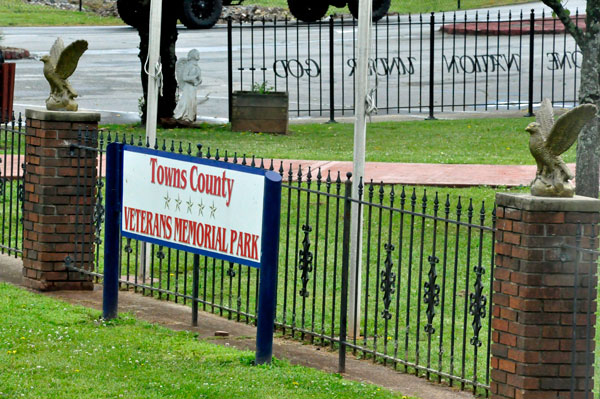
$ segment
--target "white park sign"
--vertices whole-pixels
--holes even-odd
[[[256,267],[261,264],[261,244],[263,220],[263,204],[265,192],[265,171],[243,166],[131,146],[124,146],[121,226],[123,236]]]

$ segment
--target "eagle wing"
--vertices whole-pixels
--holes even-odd
[[[536,120],[540,125],[540,129],[544,139],[547,139],[554,124],[554,116],[553,109],[551,101],[546,97],[541,103],[539,108],[535,115],[536,116]]]
[[[77,66],[79,60],[83,53],[87,50],[88,46],[87,41],[83,40],[77,40],[72,43],[63,50],[60,56],[56,65],[55,71],[62,79],[66,79],[71,76],[74,72]]]
[[[569,149],[576,140],[582,128],[595,117],[598,108],[592,104],[583,104],[567,112],[557,119],[546,141],[546,148],[554,155],[560,155]]]
[[[49,55],[51,64],[55,67],[57,64],[61,54],[64,50],[64,44],[63,40],[59,37],[55,41],[53,45],[50,50],[50,54]]]

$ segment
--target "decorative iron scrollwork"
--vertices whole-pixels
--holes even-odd
[[[233,262],[229,262],[229,267],[226,272],[227,276],[231,278],[233,278],[237,275],[236,274],[234,267],[234,263]]]
[[[131,246],[131,238],[127,238],[126,240],[126,244],[123,249],[125,253],[130,254],[134,251],[133,250]]]
[[[163,246],[161,245],[159,245],[158,250],[156,254],[156,256],[159,260],[163,260],[166,256],[163,250]]]
[[[386,269],[381,271],[381,281],[380,288],[383,293],[383,298],[384,308],[381,314],[384,319],[387,320],[391,319],[392,315],[389,311],[389,308],[392,301],[392,296],[395,292],[395,286],[396,276],[394,272],[392,272],[393,265],[392,258],[392,253],[395,249],[394,245],[385,243],[384,248],[386,252],[386,256],[384,264]]]
[[[299,295],[306,298],[310,295],[309,291],[307,290],[307,286],[309,279],[309,273],[311,273],[313,269],[312,260],[313,262],[313,254],[310,250],[311,243],[309,237],[309,233],[312,232],[312,227],[308,225],[303,225],[302,230],[304,233],[304,237],[302,243],[302,249],[299,251],[300,259],[298,267],[302,272],[301,277],[302,284],[302,288],[299,292]]]
[[[482,276],[485,272],[485,269],[481,266],[475,266],[474,271],[476,275],[476,279],[474,287],[474,292],[469,295],[470,302],[469,311],[470,315],[474,316],[472,324],[474,335],[470,341],[471,345],[479,347],[483,344],[482,343],[478,336],[482,326],[481,320],[487,316],[486,309],[487,299],[483,292],[484,287],[482,283]]]
[[[436,284],[437,276],[436,266],[439,262],[439,258],[435,256],[429,256],[428,260],[430,264],[430,270],[428,274],[429,280],[424,286],[425,288],[424,301],[427,305],[426,316],[427,314],[427,324],[424,329],[427,334],[432,334],[436,331],[432,324],[435,314],[435,306],[439,306],[439,300],[440,286]]]
[[[103,198],[102,191],[104,184],[102,180],[99,178],[96,184],[97,188],[96,204],[95,202],[93,213],[93,220],[95,228],[95,243],[98,245],[102,244],[102,228],[104,221],[105,211]]]

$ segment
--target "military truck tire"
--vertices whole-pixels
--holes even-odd
[[[222,0],[183,0],[182,11],[180,17],[181,22],[189,29],[208,29],[214,26],[220,17],[223,5]]]
[[[391,4],[391,0],[373,0],[373,5],[372,18],[374,22],[378,21],[385,16],[388,12]],[[350,11],[354,18],[358,19],[358,12],[359,14],[358,5],[358,0],[348,0],[348,7]]]
[[[288,4],[290,11],[294,17],[301,21],[306,22],[314,22],[319,20],[323,18],[327,12],[329,5],[327,1],[319,0],[288,0]]]
[[[142,13],[139,8],[134,6],[131,1],[123,0],[117,0],[117,10],[120,17],[126,24],[136,28],[138,27],[141,21],[141,15]]]

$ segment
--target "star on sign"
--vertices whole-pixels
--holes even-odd
[[[176,206],[176,210],[180,211],[180,207],[182,203],[182,201],[179,196],[178,194],[178,198],[175,200]]]
[[[171,199],[169,196],[168,191],[167,194],[164,198],[165,203],[164,206],[165,209],[170,209],[169,206]]]
[[[202,201],[201,199],[201,202],[197,204],[198,208],[198,214],[199,216],[203,216],[203,211],[205,207],[205,206]]]
[[[217,209],[214,205],[214,201],[210,207],[210,212],[211,210],[210,217],[215,218],[215,213],[217,210]]]
[[[190,199],[186,202],[187,206],[187,212],[191,214],[192,213],[192,209],[194,204],[190,196]]]

